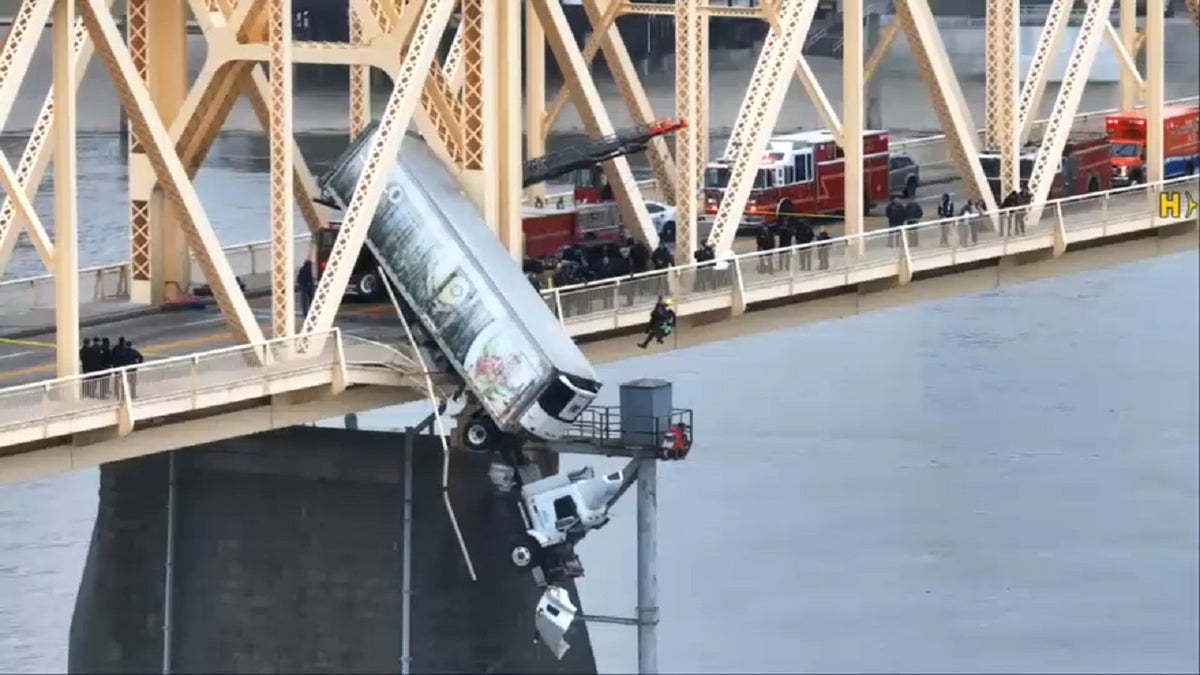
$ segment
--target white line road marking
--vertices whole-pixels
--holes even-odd
[[[32,351],[25,351],[8,354],[0,355],[0,360],[15,358],[26,356],[37,353],[38,352]]]

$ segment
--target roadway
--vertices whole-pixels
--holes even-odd
[[[157,359],[212,350],[235,345],[235,341],[218,309],[211,306],[201,310],[183,309],[156,312],[136,317],[118,319],[83,329],[83,338],[109,338],[114,344],[121,336],[133,342],[147,360]],[[53,313],[40,333],[25,329],[19,338],[0,336],[0,388],[55,378],[55,355]],[[375,340],[386,338],[393,340],[399,335],[400,325],[390,304],[346,302],[339,315],[338,324],[347,334]],[[961,182],[955,181],[944,185],[932,186],[919,195],[929,221],[936,219],[935,205],[945,191],[957,200],[962,187]],[[270,335],[271,313],[269,297],[256,297],[249,301],[266,335]],[[743,236],[736,241],[734,248],[737,253],[753,251],[756,246],[752,236]],[[867,230],[881,228],[885,222],[879,216],[867,220]],[[832,219],[829,226],[832,236],[841,236],[841,220]],[[127,303],[113,303],[114,310],[128,311]],[[96,310],[96,319],[103,319],[102,310]]]

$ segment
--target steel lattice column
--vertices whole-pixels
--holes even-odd
[[[500,70],[496,61],[499,45],[499,0],[463,0],[461,7],[464,33],[464,59],[465,77],[462,95],[461,126],[464,136],[461,176],[464,190],[480,210],[495,233],[499,236],[499,187],[497,177],[493,172],[497,170],[498,146],[497,126],[500,86]]]
[[[851,236],[862,233],[866,190],[863,172],[864,154],[865,98],[866,90],[864,44],[864,0],[843,0],[843,92],[842,143],[845,171],[844,175],[845,235]],[[857,246],[850,252],[856,256],[863,240],[856,239]]]
[[[76,142],[77,104],[74,93],[76,80],[73,38],[76,16],[74,0],[51,0],[55,3],[52,15],[53,88],[57,108],[54,127],[54,188],[55,252],[54,258],[57,376],[66,378],[80,373],[79,288]]]
[[[1151,183],[1162,181],[1164,177],[1165,162],[1164,143],[1165,61],[1165,0],[1146,0],[1146,50],[1145,89],[1147,136],[1146,161],[1146,179]],[[1157,208],[1157,203],[1152,203],[1151,208]]]
[[[521,62],[522,30],[522,0],[489,0],[488,10],[496,13],[496,49],[486,56],[495,63],[490,70],[497,74],[497,102],[492,106],[494,135],[497,145],[495,153],[495,178],[498,194],[496,233],[505,247],[517,261],[523,260],[524,251],[523,217],[522,104],[523,95],[520,69],[512,66]]]
[[[676,261],[681,264],[692,262],[697,245],[697,223],[700,213],[700,188],[699,179],[703,164],[700,135],[708,132],[698,121],[703,116],[698,109],[701,71],[700,61],[707,58],[707,54],[700,55],[700,0],[675,0],[676,116],[687,121],[687,126],[676,133],[676,170],[678,185],[676,196]]]
[[[526,157],[531,158],[543,156],[546,151],[546,133],[543,126],[546,108],[545,53],[546,47],[545,34],[540,22],[532,8],[525,4],[523,8],[525,19],[525,63]],[[539,183],[526,189],[530,198],[544,198],[547,192],[545,184]]]
[[[127,130],[129,141],[129,173],[128,182],[130,205],[129,219],[130,223],[131,300],[137,303],[150,304],[156,302],[152,279],[152,262],[149,202],[152,185],[141,143],[130,124]],[[126,31],[129,50],[140,77],[148,84],[149,45],[147,36],[149,19],[149,0],[127,0]]]
[[[273,333],[274,337],[286,337],[295,333],[295,308],[293,271],[295,267],[294,236],[294,207],[293,176],[294,172],[293,139],[293,23],[292,0],[268,0],[270,4],[269,15],[269,101],[270,117],[268,129],[270,156],[271,197],[272,303]]]
[[[1138,36],[1136,12],[1138,0],[1119,0],[1119,29],[1120,33],[1119,40],[1126,51],[1133,59],[1135,66],[1138,49]],[[1141,92],[1141,87],[1132,73],[1126,68],[1122,68],[1120,79],[1118,107],[1122,110],[1133,110],[1137,105]]]
[[[356,138],[369,125],[371,117],[371,96],[370,67],[365,65],[350,65],[350,74],[349,101],[350,107],[349,130],[351,138]],[[351,44],[362,44],[364,40],[363,20],[352,2],[348,7],[348,12],[350,39]]]
[[[986,7],[986,93],[985,112],[986,118],[985,147],[999,151],[1001,158],[1001,193],[1006,194],[1020,187],[1019,164],[1017,160],[1019,146],[1018,109],[1020,96],[1019,79],[1019,40],[1020,28],[1018,0],[988,0]]]

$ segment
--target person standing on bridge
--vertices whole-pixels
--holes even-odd
[[[803,271],[812,271],[813,248],[812,244],[816,238],[812,227],[807,219],[803,219],[798,222],[796,242],[800,247],[798,250],[799,269]]]
[[[1002,237],[1012,235],[1015,230],[1015,223],[1016,213],[1014,209],[1018,206],[1020,200],[1020,196],[1018,192],[1014,190],[1005,197],[1000,206],[1004,211],[1001,215],[1000,224]]]
[[[888,246],[893,248],[899,245],[899,236],[900,228],[904,225],[906,218],[906,210],[898,195],[893,195],[888,205],[885,210],[885,214],[887,221],[889,230],[888,237]]]
[[[815,238],[818,257],[818,264],[820,271],[828,270],[830,266],[830,261],[831,237],[826,227],[822,226],[819,233]]]
[[[787,217],[781,217],[777,225],[779,254],[778,255],[780,270],[790,270],[792,257],[796,253],[792,248],[795,241],[795,231],[792,224],[790,215]]]
[[[776,241],[775,236],[768,225],[764,224],[760,227],[756,240],[757,250],[760,254],[758,257],[758,272],[761,274],[774,274],[774,267],[771,256],[768,252],[776,248]]]
[[[1022,188],[1018,196],[1017,203],[1020,208],[1016,211],[1016,224],[1018,236],[1023,236],[1026,231],[1026,220],[1028,215],[1029,207],[1032,201],[1032,195],[1027,186]]]
[[[918,201],[914,198],[910,198],[905,206],[905,225],[918,225],[922,220],[924,216],[923,209]],[[909,246],[919,246],[919,227],[907,227]]]
[[[940,245],[945,246],[950,246],[950,233],[955,215],[954,205],[948,193],[943,193],[939,202],[937,209],[937,214],[940,221]]]
[[[316,282],[311,259],[306,259],[300,268],[297,277],[297,284],[299,288],[301,296],[301,313],[302,317],[306,318],[309,312],[315,293]]]
[[[127,393],[129,399],[133,399],[137,397],[137,367],[144,362],[144,358],[140,351],[135,348],[132,342],[125,342],[120,357],[120,366],[126,368],[125,376],[129,389]]]

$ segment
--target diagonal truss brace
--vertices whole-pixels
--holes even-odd
[[[83,21],[108,71],[136,133],[165,194],[181,214],[188,241],[222,311],[236,337],[243,342],[264,342],[263,334],[227,260],[168,132],[158,115],[147,86],[143,82],[106,4],[101,0],[79,0],[79,7]]]
[[[1050,68],[1057,55],[1067,29],[1076,0],[1053,0],[1047,14],[1044,27],[1034,52],[1025,82],[1022,88],[1019,109],[1019,128],[1020,134],[1018,146],[1023,145],[1029,141],[1036,116],[1046,89]]]
[[[53,83],[48,88],[43,104],[16,170],[18,180],[30,201],[35,198],[51,159],[53,146],[50,133],[55,121]],[[6,197],[0,212],[0,274],[1,276],[15,246],[18,234],[23,224],[17,217],[17,212],[11,199]],[[94,50],[81,19],[76,19],[73,38],[75,80],[73,90],[78,91]],[[10,32],[10,41],[16,33],[17,27],[15,23]],[[106,5],[111,6],[113,0],[106,0]],[[47,252],[51,252],[53,248],[47,248]]]
[[[772,28],[769,32],[752,75],[742,107],[731,134],[726,151],[734,156],[728,184],[724,193],[707,240],[719,257],[732,254],[731,248],[749,196],[757,166],[780,113],[787,92],[791,65],[797,62],[818,4],[817,0],[781,0],[775,8],[778,13],[778,28]]]
[[[1104,36],[1121,62],[1123,68],[1134,81],[1136,90],[1144,95],[1146,83],[1137,66],[1135,56],[1129,52],[1124,45],[1120,35],[1109,19],[1104,24]]]
[[[532,7],[545,31],[548,43],[566,79],[573,84],[571,93],[591,137],[611,136],[615,130],[571,32],[561,4],[550,0],[531,0]],[[604,162],[603,167],[618,203],[623,221],[635,237],[654,249],[658,244],[658,235],[652,224],[642,196],[626,157],[619,157]]]
[[[951,158],[964,181],[968,197],[972,199],[983,199],[988,212],[996,212],[996,201],[979,161],[978,134],[958,80],[953,70],[927,0],[902,0],[895,3],[896,17],[917,62],[941,127],[948,136],[948,148]]]
[[[654,112],[641,81],[637,74],[628,50],[615,23],[615,19],[625,0],[584,0],[583,8],[595,32],[589,41],[596,40],[613,75],[619,94],[632,114],[636,124],[648,124],[654,121]],[[675,202],[678,177],[666,138],[660,136],[651,140],[647,147],[647,152],[653,174],[662,198],[669,203]],[[566,92],[560,92],[554,100],[560,110],[559,95],[566,101]],[[589,63],[595,52],[594,48],[591,55],[583,54],[585,63]],[[544,125],[543,137],[549,132],[549,128]],[[554,119],[547,115],[547,120]],[[697,120],[686,120],[691,123]]]
[[[393,91],[383,112],[360,177],[331,251],[326,268],[319,281],[303,330],[313,338],[303,349],[310,353],[319,351],[323,346],[327,330],[332,326],[348,281],[366,238],[369,225],[377,209],[389,171],[399,151],[404,132],[417,108],[424,81],[435,59],[438,41],[454,7],[454,0],[428,0],[421,9],[408,49],[394,78]]]
[[[53,7],[53,2],[37,2],[27,0],[22,3],[0,50],[0,129],[8,118],[45,26],[49,20]],[[35,213],[26,207],[32,197],[26,193],[23,182],[0,151],[4,175],[4,192],[17,201],[19,222],[25,225],[44,265],[49,269],[53,263],[53,244]],[[13,210],[12,199],[6,199],[4,217],[0,224],[0,261],[6,262],[9,248],[2,246],[4,240],[10,236],[16,237],[17,231],[8,232],[12,222]],[[24,156],[19,167],[24,165]],[[32,191],[36,194],[37,184]]]
[[[843,126],[834,108],[816,76],[809,65],[802,49],[797,58],[795,70],[796,76],[804,88],[822,121],[833,136],[836,142],[841,145],[843,141]],[[780,30],[778,7],[781,0],[774,0],[761,3],[761,10],[768,23],[771,30]],[[881,42],[881,46],[890,43]]]
[[[264,67],[255,63],[227,63],[215,58],[217,49],[210,48],[209,57],[183,103],[169,131],[189,176],[194,178],[241,92],[246,95],[264,131],[270,132],[270,85]],[[292,139],[293,187],[297,205],[310,231],[316,231],[329,221],[327,209],[312,201],[318,194],[316,182],[301,151]],[[231,4],[232,0],[188,0],[194,15],[208,39],[216,43],[222,42],[222,34],[230,34],[245,23],[258,17],[245,13],[237,15]],[[266,4],[255,0],[244,0],[238,9],[245,5]]]
[[[1058,170],[1062,154],[1068,139],[1074,117],[1078,108],[1106,26],[1115,0],[1089,0],[1079,31],[1079,35],[1067,65],[1062,86],[1056,99],[1053,111],[1048,118],[1043,141],[1034,164],[1029,181],[1032,197],[1027,222],[1032,225],[1038,223]]]

